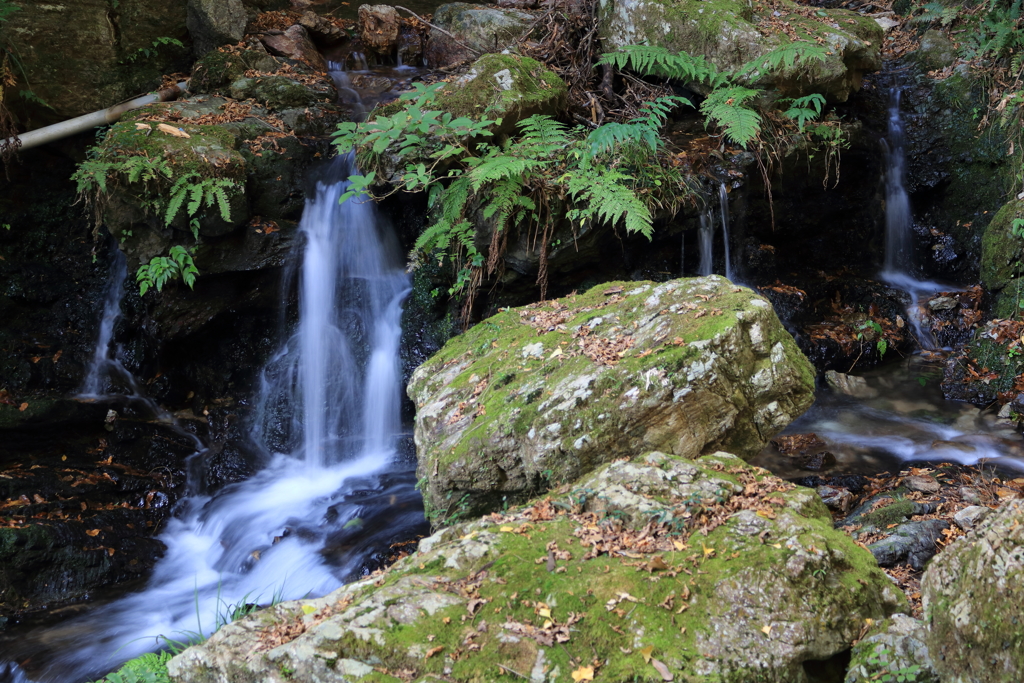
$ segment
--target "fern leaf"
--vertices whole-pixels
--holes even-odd
[[[733,86],[713,91],[701,105],[701,111],[725,130],[726,135],[735,143],[745,147],[760,134],[761,118],[759,114],[745,105],[747,101],[757,96],[759,91],[739,86]]]

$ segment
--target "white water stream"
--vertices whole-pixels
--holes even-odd
[[[19,661],[34,658],[29,674],[33,680],[74,683],[103,674],[128,659],[172,641],[186,641],[200,633],[208,636],[236,606],[325,594],[359,575],[370,559],[424,521],[411,474],[395,467],[400,402],[399,346],[401,303],[410,288],[394,240],[384,233],[372,202],[352,200],[339,204],[351,167],[346,159],[335,161],[308,201],[299,230],[304,238],[299,293],[299,327],[265,369],[254,437],[265,446],[268,465],[249,480],[226,487],[212,497],[195,495],[183,501],[160,538],[168,547],[144,589],[63,624],[29,636]],[[0,680],[23,680],[25,675],[3,660],[0,650]],[[105,314],[100,344],[108,348],[115,314]]]

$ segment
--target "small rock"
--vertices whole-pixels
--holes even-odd
[[[975,526],[992,512],[991,508],[976,505],[972,505],[954,514],[954,521],[962,530],[967,531]]]
[[[945,296],[941,296],[933,299],[928,302],[928,306],[932,311],[943,310],[950,310],[956,308],[958,302],[956,298]]]
[[[833,370],[830,370],[825,373],[826,381],[833,389],[839,393],[859,398],[866,399],[874,398],[878,396],[878,390],[869,386],[864,378],[837,372]]]
[[[876,17],[875,20],[878,25],[885,31],[887,31],[892,28],[900,25],[900,22],[899,22],[887,17]]]
[[[826,506],[831,510],[838,511],[844,513],[848,512],[851,506],[853,499],[852,493],[846,489],[823,485],[816,487],[816,491]]]
[[[925,563],[937,553],[937,542],[942,536],[942,532],[950,527],[948,522],[939,518],[905,523],[895,528],[890,536],[867,546],[880,566],[887,567],[908,563],[915,569],[923,569]]]
[[[979,505],[982,501],[982,497],[979,491],[975,488],[967,486],[961,486],[958,492],[962,500],[970,505]]]
[[[801,463],[801,468],[810,471],[819,471],[830,468],[835,466],[837,461],[835,455],[827,451],[821,451],[821,452],[802,458]]]
[[[941,485],[935,478],[928,475],[911,475],[903,478],[903,483],[909,490],[929,494],[938,492],[941,488]]]

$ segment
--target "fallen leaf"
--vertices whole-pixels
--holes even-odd
[[[644,659],[645,663],[650,663],[654,648],[652,646],[648,646],[638,651]]]
[[[19,411],[24,412],[29,406],[29,405],[26,401],[19,406]]]
[[[550,608],[544,607],[538,610],[538,615],[545,618],[551,618],[551,613]]]
[[[302,606],[302,612],[307,615],[312,614],[318,610],[315,606],[306,604]]]
[[[604,291],[602,295],[608,296],[619,293],[623,291],[623,286],[613,286]]]
[[[91,537],[95,537],[100,533],[100,529],[93,529],[89,530],[86,530],[85,534]]]
[[[772,629],[772,625],[764,625],[760,630],[765,634],[770,636]]]
[[[438,654],[444,650],[444,646],[437,646],[427,651],[425,655],[425,659],[428,659]]]
[[[574,682],[578,683],[582,681],[594,681],[594,668],[589,666],[582,666],[571,673],[572,678]]]
[[[152,128],[149,124],[138,122],[136,122],[135,125],[136,130],[147,130],[151,132]]]
[[[670,682],[674,680],[674,676],[668,669],[666,665],[658,660],[652,659],[650,662],[652,666],[656,669],[661,676],[663,681]]]
[[[163,123],[157,124],[157,129],[172,136],[182,138],[190,138],[191,136],[180,129]]]

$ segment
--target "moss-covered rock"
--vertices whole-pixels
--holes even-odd
[[[1009,321],[992,321],[977,331],[973,340],[952,354],[946,361],[941,385],[943,393],[948,399],[970,402],[980,406],[988,406],[996,402],[1005,404],[1011,401],[1020,402],[1017,379],[1024,371],[1024,358],[1021,354],[1017,342],[1020,336],[1014,323]]]
[[[209,52],[196,62],[193,68],[189,83],[189,91],[195,93],[223,93],[228,85],[243,77],[246,71],[275,72],[285,63],[266,52],[252,49],[243,49],[235,51],[217,51]]]
[[[10,92],[5,105],[13,108],[23,124],[33,128],[102,109],[161,86],[161,75],[187,69],[190,37],[186,28],[186,3],[161,0],[80,0],[73,2],[32,2],[20,0],[13,3],[19,9],[0,24],[0,40],[17,56],[19,67],[19,90],[30,90],[49,105],[44,108]],[[179,41],[183,46],[157,41],[169,39]]]
[[[659,666],[678,680],[708,683],[776,682],[806,683],[808,671],[848,649],[866,624],[905,607],[905,600],[865,551],[832,527],[827,511],[812,490],[794,487],[723,452],[690,461],[656,452],[629,462],[611,463],[557,499],[537,500],[528,508],[452,527],[421,541],[418,552],[394,565],[380,577],[350,585],[322,599],[285,603],[225,627],[203,644],[186,650],[167,665],[173,680],[188,683],[226,681],[306,682],[433,680],[488,682],[523,677],[538,681],[566,681],[582,667],[595,667],[598,679],[614,683],[663,681]]]
[[[1012,233],[1012,226],[1015,219],[1024,218],[1024,201],[1014,200],[1002,206],[992,219],[985,231],[982,240],[980,271],[982,284],[994,295],[993,312],[996,317],[1007,318],[1016,316],[1020,310],[1020,302],[1024,302],[1024,285],[1021,281],[1022,269],[1021,263],[1024,258],[1024,239]]]
[[[435,10],[432,19],[433,28],[430,32],[424,56],[431,67],[443,67],[468,60],[480,54],[491,52],[501,52],[529,33],[537,21],[537,17],[529,12],[486,5],[457,2],[442,5]]]
[[[844,683],[865,683],[882,680],[886,674],[891,676],[890,680],[896,680],[901,673],[905,680],[917,683],[940,683],[934,672],[931,656],[924,643],[925,631],[922,621],[903,614],[896,614],[891,618],[875,624],[864,637],[853,647],[850,663]]]
[[[546,487],[572,481],[603,463],[631,455],[637,444],[691,458],[721,448],[748,458],[760,451],[768,439],[811,405],[815,375],[766,300],[718,276],[661,282],[608,283],[582,294],[502,312],[448,342],[440,352],[415,372],[407,390],[417,407],[415,434],[424,495],[435,519],[496,509],[504,500],[518,501]]]
[[[833,101],[845,102],[851,92],[860,89],[862,73],[881,68],[880,48],[883,37],[882,28],[872,19],[847,10],[835,9],[812,9],[787,0],[767,5],[754,5],[742,0],[601,0],[599,7],[600,30],[605,51],[628,45],[654,45],[705,57],[723,71],[736,71],[740,66],[773,50],[793,43],[795,39],[819,41],[831,48],[823,63],[799,64],[771,73],[752,72],[745,80],[760,87],[774,86],[786,96],[794,97],[819,92]],[[788,35],[767,22],[772,18],[788,22]]]
[[[283,110],[291,108],[311,106],[316,103],[330,101],[336,96],[336,92],[326,89],[321,93],[293,79],[277,75],[251,78],[242,78],[232,82],[229,89],[231,96],[237,100],[251,99],[273,110]]]
[[[925,622],[928,628],[926,642],[941,680],[953,683],[967,682],[1008,683],[1024,680],[1024,624],[1020,607],[1024,602],[1024,500],[1012,500],[964,537],[945,549],[929,566],[922,579],[922,596]]]

